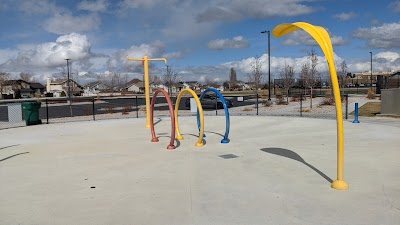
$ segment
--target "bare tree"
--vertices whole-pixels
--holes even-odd
[[[9,73],[5,72],[0,72],[0,99],[2,99],[3,95],[3,91],[5,82],[9,80],[10,80],[11,76]]]
[[[308,68],[307,73],[302,73],[302,77],[304,84],[307,88],[310,88],[310,109],[312,109],[312,103],[313,89],[317,82],[317,78],[319,74],[318,70],[317,72],[318,58],[316,52],[314,48],[313,47],[309,53],[308,53],[311,63],[309,67]],[[304,69],[304,64],[303,67]]]
[[[20,75],[20,79],[25,81],[28,82],[36,82],[36,80],[33,74],[26,72],[21,72]]]
[[[160,77],[156,75],[152,76],[150,76],[150,83],[153,83],[159,85],[157,84],[162,84],[162,81]]]
[[[212,87],[217,88],[220,84],[218,81],[212,80],[207,77],[209,76],[206,76],[204,82],[204,84],[208,87]]]
[[[165,75],[164,75],[162,79],[162,83],[168,88],[168,94],[170,95],[172,91],[172,86],[173,86],[179,82],[178,72],[174,71],[172,67],[171,66],[167,66],[167,70]]]
[[[340,69],[338,73],[337,73],[340,86],[342,90],[342,95],[344,95],[344,88],[346,80],[347,74],[347,64],[345,60],[343,60],[340,64]]]
[[[248,81],[254,84],[255,92],[255,94],[258,94],[258,90],[261,86],[261,84],[263,81],[263,77],[261,67],[260,57],[258,56],[257,55],[251,65],[252,69],[252,73],[248,75]]]
[[[108,73],[103,73],[98,76],[97,80],[101,83],[105,85],[113,91],[113,92],[117,90],[122,88],[123,85],[127,83],[128,79],[128,78],[127,74],[122,75],[120,72],[114,71],[112,71]]]
[[[286,91],[287,103],[288,105],[289,103],[288,97],[289,95],[289,89],[294,85],[295,81],[295,76],[294,67],[289,65],[285,63],[285,65],[283,69],[280,73],[280,79],[282,80],[283,84],[284,87]]]

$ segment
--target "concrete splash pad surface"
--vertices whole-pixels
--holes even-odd
[[[0,130],[0,224],[52,224],[253,224],[400,224],[400,170],[399,127],[365,123],[357,124],[345,122],[345,179],[350,185],[349,191],[338,191],[330,188],[330,180],[336,179],[336,122],[331,120],[277,117],[231,117],[230,144],[220,144],[225,127],[225,117],[205,117],[206,145],[200,148],[194,146],[197,139],[196,117],[180,117],[179,121],[184,140],[180,141],[176,150],[167,150],[170,132],[170,119],[162,116],[155,128],[161,142],[151,143],[150,129],[145,128],[145,119],[128,119],[43,125],[4,130]]]

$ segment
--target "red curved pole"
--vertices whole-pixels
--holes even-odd
[[[175,123],[174,110],[172,102],[170,97],[166,91],[162,89],[157,89],[153,95],[151,103],[150,118],[150,125],[152,136],[152,142],[158,142],[159,140],[155,134],[154,123],[154,107],[158,93],[162,92],[167,101],[169,109],[171,120],[171,128],[172,126],[171,133],[171,138],[170,143],[167,147],[167,149],[171,149],[171,150],[176,148],[174,144],[175,138]]]

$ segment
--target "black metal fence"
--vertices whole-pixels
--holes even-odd
[[[24,102],[40,102],[41,106],[39,109],[39,118],[43,124],[66,122],[126,118],[135,118],[146,117],[145,104],[145,100],[144,96],[123,96],[119,97],[81,97],[73,98],[71,102],[66,98],[19,99],[0,101],[0,129],[15,127],[26,126],[26,111],[20,106]],[[268,101],[267,96],[254,95],[237,95],[225,96],[226,99],[230,99],[234,105],[228,110],[231,116],[241,116],[245,115],[252,116],[295,116],[336,119],[336,113],[333,99],[330,97],[318,97],[312,98],[303,94],[303,92],[292,92],[288,97],[279,95]],[[169,114],[167,102],[163,95],[157,98],[154,112],[155,116],[165,116]],[[179,105],[179,116],[194,116],[197,112],[191,112],[190,108],[187,104],[187,100],[190,96],[182,98]],[[221,115],[225,114],[224,109],[209,107],[203,111],[206,116]],[[347,119],[349,100],[348,95],[342,96],[343,112],[343,117]],[[171,97],[174,104],[176,103],[176,97]]]

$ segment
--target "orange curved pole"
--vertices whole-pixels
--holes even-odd
[[[169,109],[171,120],[171,128],[172,126],[171,133],[171,137],[170,144],[166,148],[171,150],[176,148],[174,144],[175,138],[175,123],[174,110],[172,102],[170,97],[166,91],[162,89],[157,89],[153,95],[151,103],[150,118],[150,125],[152,137],[152,142],[158,142],[159,140],[156,135],[155,133],[154,124],[154,107],[156,100],[157,95],[161,92],[165,97],[167,101]]]

